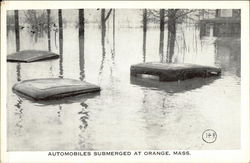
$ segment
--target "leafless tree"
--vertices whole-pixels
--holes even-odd
[[[106,9],[101,9],[101,32],[102,30],[101,34],[101,38],[102,50],[102,60],[100,68],[100,71],[99,72],[101,73],[103,69],[103,66],[106,53],[105,49],[105,45],[106,29],[106,23],[112,11],[112,9],[109,9],[108,13],[106,15]]]
[[[147,35],[146,36],[147,30],[147,20],[148,22],[147,13],[148,13],[146,8],[145,10],[144,8],[143,13],[143,62],[147,61],[146,60],[146,37]]]
[[[177,23],[181,23],[186,19],[194,19],[190,17],[188,17],[188,15],[197,11],[199,10],[180,9],[162,9],[158,10],[150,9],[152,10],[148,10],[148,20],[156,23],[159,22],[160,24],[160,38],[159,53],[163,61],[163,58],[164,36],[165,24],[167,24],[168,34],[167,51],[166,58],[166,62],[172,62],[172,58],[174,54],[174,50],[176,38],[176,29]]]
[[[79,59],[80,75],[80,80],[82,80],[83,81],[85,77],[85,63],[84,52],[85,36],[85,26],[84,13],[84,9],[79,9]]]

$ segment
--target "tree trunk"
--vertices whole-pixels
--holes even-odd
[[[176,37],[176,20],[175,18],[176,14],[175,10],[170,10],[169,14],[168,15],[168,39],[167,56],[167,62],[172,62],[172,58],[174,54],[175,43]]]
[[[17,52],[20,51],[20,41],[19,26],[19,15],[18,10],[16,10],[14,11],[15,23],[15,29],[16,43],[16,50]]]
[[[102,36],[101,36],[102,52],[102,61],[99,73],[100,74],[102,73],[104,61],[106,53],[105,50],[105,45],[106,29],[106,22],[108,19],[112,11],[112,9],[109,10],[106,16],[105,11],[106,13],[105,9],[101,9],[101,29],[102,33],[101,31]]]
[[[106,29],[106,22],[108,19],[112,11],[112,9],[109,10],[106,16],[105,12],[106,13],[105,9],[101,9],[101,23],[102,37],[101,36],[102,41],[100,42],[102,42],[103,52],[105,50],[104,47],[105,47],[105,43]],[[105,53],[102,54],[105,55]]]
[[[99,74],[101,74],[103,69],[105,56],[106,54],[105,48],[105,44],[106,28],[105,13],[105,9],[101,9],[101,37],[102,53],[102,59],[100,67]]]
[[[174,62],[172,60],[174,53],[175,47],[176,33],[176,22],[174,19],[172,26],[172,28],[170,40],[170,46],[169,57],[169,61],[172,62]]]
[[[84,28],[85,24],[84,23],[84,9],[79,9],[79,37],[84,38],[85,29]]]
[[[59,61],[59,68],[60,70],[59,75],[60,73],[59,77],[62,78],[63,78],[63,30],[62,15],[62,11],[60,8],[58,11],[59,28],[59,52],[60,56]]]
[[[60,46],[58,47],[60,47],[60,51],[62,51],[59,53],[63,53],[63,43],[62,45],[63,41],[62,43],[63,37],[63,28],[62,15],[62,11],[60,8],[58,12],[59,22],[59,42]]]
[[[216,12],[215,17],[220,17],[220,10],[218,9],[216,9]]]
[[[18,10],[16,10],[14,11],[15,25],[15,30],[16,46],[16,50],[17,52],[20,51],[20,41],[19,26],[19,15]],[[17,72],[16,70],[17,74],[17,81],[21,81],[21,64],[19,63],[17,63],[16,68]]]
[[[113,9],[113,48],[112,59],[114,63],[115,51],[115,9]]]
[[[164,26],[165,24],[164,19],[165,13],[165,9],[160,9],[160,35],[159,48],[159,52],[161,60],[162,63],[163,61],[163,54],[164,40],[164,32],[165,26]]]
[[[104,46],[105,42],[106,28],[105,17],[105,9],[101,9],[101,24],[102,38],[101,37],[102,41],[102,45]]]
[[[51,13],[50,9],[47,9],[47,29],[48,43],[48,51],[51,51],[51,42],[50,29],[50,13]]]
[[[84,20],[84,9],[79,9],[79,59],[80,75],[80,80],[83,81],[85,77],[85,69],[84,65],[85,67],[84,51],[84,36],[85,38],[84,34],[85,32],[84,25],[85,27]]]
[[[147,26],[147,9],[144,9],[143,12],[143,62],[147,61],[146,60],[146,40]]]
[[[36,10],[33,10],[34,18],[35,23],[34,21],[34,27],[37,33],[38,31],[38,22],[37,17]]]

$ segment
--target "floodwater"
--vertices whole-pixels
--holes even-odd
[[[205,79],[195,79],[178,82],[170,82],[166,83],[148,79],[130,78],[130,65],[145,61],[160,61],[159,50],[159,28],[149,28],[147,32],[146,46],[146,54],[143,53],[143,28],[134,28],[116,27],[114,41],[112,25],[108,26],[104,46],[101,41],[101,29],[96,25],[86,23],[84,41],[78,38],[78,26],[68,25],[63,28],[63,46],[61,50],[57,31],[51,31],[51,51],[61,54],[60,59],[29,63],[7,63],[8,77],[7,111],[8,133],[8,151],[73,150],[132,150],[143,149],[147,150],[196,149],[240,149],[240,43],[239,38],[225,38],[205,37],[200,39],[199,30],[193,26],[178,25],[177,38],[174,58],[175,62],[195,63],[205,65],[217,66],[222,68],[222,77]],[[81,96],[58,101],[40,102],[35,102],[19,96],[12,92],[12,87],[16,82],[36,78],[58,78],[56,77],[70,78],[87,81],[101,86],[102,90],[99,94],[95,94],[91,96]],[[31,49],[48,50],[47,33],[34,34],[24,28],[20,33],[20,50]],[[218,134],[215,143],[207,143],[202,140],[202,133],[207,129],[213,129]],[[15,52],[15,35],[14,30],[8,30],[7,45],[8,54]],[[165,30],[165,41],[167,34]]]

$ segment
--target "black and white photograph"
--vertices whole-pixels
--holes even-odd
[[[189,150],[240,150],[242,146],[242,87],[242,37],[246,37],[242,31],[242,8],[223,8],[214,6],[213,8],[199,8],[187,7],[173,8],[166,5],[155,7],[127,8],[111,7],[103,7],[89,8],[85,7],[67,8],[42,8],[14,9],[6,10],[5,18],[6,58],[0,62],[5,62],[6,68],[6,76],[1,78],[6,81],[5,91],[6,103],[5,109],[6,113],[6,152],[41,152],[50,151],[52,155],[56,151],[97,151],[95,155],[109,155],[111,151],[133,151],[138,150],[154,152],[144,152],[144,155],[164,155],[169,150],[179,150],[169,155],[191,155]]]

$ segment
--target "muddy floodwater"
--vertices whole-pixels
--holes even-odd
[[[174,61],[180,63],[192,63],[204,65],[216,66],[222,68],[222,73],[220,77],[205,79],[193,79],[177,82],[160,82],[154,79],[134,78],[130,77],[130,65],[145,61],[160,61],[159,48],[159,39],[160,33],[159,28],[151,27],[147,29],[146,45],[143,45],[143,29],[139,27],[129,27],[115,26],[115,35],[113,35],[112,24],[108,25],[105,38],[104,45],[101,38],[101,30],[98,25],[86,23],[84,41],[79,36],[79,30],[77,26],[70,24],[63,26],[63,40],[59,39],[58,31],[51,31],[51,51],[60,54],[60,58],[52,60],[29,63],[7,63],[7,81],[8,85],[7,100],[8,151],[73,150],[155,150],[188,149],[192,150],[205,149],[240,149],[240,143],[240,56],[240,38],[225,37],[217,38],[212,36],[199,38],[199,28],[191,25],[178,25]],[[16,82],[36,78],[57,78],[57,77],[77,79],[99,85],[102,89],[100,94],[96,94],[53,101],[36,102],[17,95],[12,91],[12,87]],[[48,40],[46,32],[32,33],[25,28],[20,31],[20,50],[34,49],[39,50],[48,50]],[[10,29],[7,34],[8,55],[16,51],[15,31]],[[206,143],[202,138],[202,133],[208,129],[212,129],[218,134],[215,143]],[[164,35],[167,36],[167,29]]]

